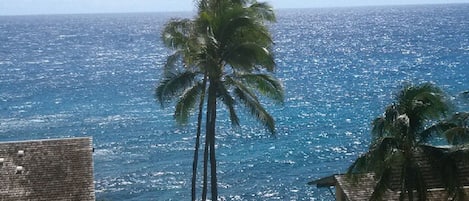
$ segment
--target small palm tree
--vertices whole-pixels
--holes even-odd
[[[370,200],[380,200],[386,189],[391,188],[392,181],[396,179],[396,174],[399,184],[397,187],[400,192],[400,201],[407,197],[410,201],[416,197],[420,200],[426,200],[427,185],[422,174],[422,164],[415,159],[422,156],[427,158],[436,155],[438,149],[429,149],[426,144],[431,137],[430,132],[427,132],[425,127],[429,120],[434,120],[442,117],[449,111],[450,106],[441,90],[437,87],[429,83],[416,86],[405,86],[396,98],[396,102],[386,108],[385,113],[373,121],[372,136],[372,143],[368,152],[361,156],[349,167],[348,174],[353,177],[360,173],[374,172],[377,179],[377,184],[372,195]],[[448,192],[454,197],[458,197],[452,187],[457,184],[446,182]]]
[[[195,20],[173,20],[168,23],[163,33],[163,40],[167,46],[174,50],[174,54],[168,57],[163,73],[164,78],[156,89],[156,97],[161,104],[177,98],[175,117],[177,121],[183,123],[187,122],[191,112],[199,100],[198,111],[198,124],[194,157],[192,187],[192,199],[195,199],[195,180],[203,108],[206,107],[204,159],[204,171],[202,199],[206,200],[207,193],[208,163],[210,160],[212,200],[218,199],[216,167],[215,140],[215,126],[219,101],[227,108],[232,125],[239,125],[239,120],[235,106],[240,104],[246,107],[250,113],[273,133],[275,132],[275,126],[273,118],[262,105],[258,95],[263,95],[277,103],[282,103],[284,98],[283,86],[272,74],[275,69],[274,59],[270,51],[273,43],[265,22],[272,22],[276,19],[272,9],[267,3],[259,3],[253,0],[203,0],[198,2],[199,11]]]

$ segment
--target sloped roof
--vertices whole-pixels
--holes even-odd
[[[25,200],[37,201],[48,200],[81,201],[95,201],[93,177],[92,142],[92,138],[72,138],[70,139],[58,139],[0,143],[0,200],[16,200],[20,201]]]
[[[320,179],[309,182],[308,181],[308,185],[315,185],[315,183],[318,188],[334,186],[336,183],[335,176],[337,175],[330,175],[332,176],[323,177],[325,178],[320,178]]]
[[[337,183],[343,190],[347,200],[352,201],[360,201],[369,200],[374,190],[374,186],[376,185],[376,181],[373,174],[369,173],[371,174],[366,174],[358,180],[355,185],[352,180],[347,178],[345,175],[336,175],[335,179]],[[434,188],[427,190],[427,201],[437,201],[448,200],[448,195],[445,189],[441,188]],[[400,191],[395,191],[388,189],[384,194],[382,200],[393,201],[399,201]],[[469,188],[465,188],[466,194],[469,194]],[[414,198],[414,200],[418,201],[418,198]],[[404,200],[408,200],[406,197]]]
[[[365,174],[355,175],[358,180],[354,181],[345,175],[333,175],[307,183],[314,186],[315,184],[318,188],[322,187],[339,186],[348,200],[349,201],[356,201],[369,200],[377,183],[374,173],[367,173]],[[421,152],[418,151],[414,153],[414,158],[419,165],[422,174],[427,186],[427,199],[433,201],[448,200],[448,195],[440,178],[431,166],[431,164],[437,163],[442,161],[432,161],[424,156]],[[400,193],[399,188],[400,184],[399,179],[400,172],[399,169],[394,169],[392,174],[397,176],[393,176],[390,182],[389,189],[387,189],[383,196],[383,200],[399,200]],[[469,197],[469,163],[458,162],[457,168],[460,176],[460,181],[464,188],[466,193]],[[436,148],[443,150],[450,150],[445,148]]]

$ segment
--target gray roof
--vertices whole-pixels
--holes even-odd
[[[322,178],[308,183],[308,184],[317,186],[318,188],[334,186],[339,187],[343,192],[347,200],[352,201],[356,201],[369,200],[374,190],[377,181],[373,173],[367,173],[365,174],[355,175],[358,180],[354,182],[354,181],[345,175],[334,175]],[[437,201],[444,200],[448,200],[448,195],[444,187],[443,182],[441,179],[431,166],[431,160],[423,156],[421,152],[417,151],[414,154],[414,158],[421,168],[422,174],[427,186],[427,199]],[[400,183],[399,176],[401,173],[398,169],[394,168],[393,172],[393,176],[390,182],[389,189],[387,189],[383,197],[383,200],[399,200],[400,190]],[[467,196],[469,193],[469,164],[460,161],[457,166],[460,178],[460,181],[465,190]],[[443,150],[447,148],[439,148]],[[441,161],[434,161],[433,163],[437,162]]]
[[[9,142],[0,143],[0,200],[16,200],[20,201],[24,200],[37,201],[61,200],[66,201],[90,201],[95,200],[93,177],[92,142],[92,138],[71,138],[69,139],[37,140],[33,141]]]
[[[369,200],[374,190],[374,187],[377,183],[374,177],[374,174],[366,174],[358,180],[356,184],[350,179],[345,175],[336,175],[334,176],[337,183],[342,189],[348,201],[358,201]],[[435,201],[450,200],[446,191],[444,188],[433,188],[427,190],[427,201]],[[382,200],[393,201],[399,201],[400,191],[396,190],[387,189],[383,196]],[[469,188],[465,187],[465,191],[468,196],[469,194]],[[404,200],[408,200],[406,195]],[[418,201],[418,198],[414,198],[414,200]]]

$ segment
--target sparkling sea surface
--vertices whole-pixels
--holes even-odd
[[[274,138],[240,109],[243,115],[240,129],[232,129],[221,108],[217,129],[217,145],[219,193],[224,200],[335,200],[329,191],[306,185],[309,181],[337,173],[343,173],[357,156],[367,150],[370,138],[369,132],[371,120],[381,114],[404,83],[434,82],[448,93],[458,105],[458,110],[469,110],[468,100],[461,93],[469,90],[469,4],[449,5],[278,10],[278,23],[270,25],[275,42],[275,51],[278,70],[276,75],[283,81],[287,93],[284,106],[265,104],[277,121],[277,134]],[[161,67],[170,51],[163,47],[159,37],[165,22],[173,17],[191,17],[191,13],[148,13],[144,14],[132,14],[13,16],[0,16],[0,141],[92,136],[94,144],[94,167],[96,194],[98,199],[113,200],[189,200],[195,124],[183,127],[177,126],[173,118],[173,107],[161,108],[154,98],[154,89],[161,77]]]

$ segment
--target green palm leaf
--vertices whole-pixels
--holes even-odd
[[[465,112],[459,112],[454,114],[449,118],[443,121],[441,121],[427,128],[423,133],[426,135],[440,135],[447,140],[449,144],[455,145],[464,144],[469,142],[469,128],[467,127],[469,118],[469,113]]]
[[[275,69],[275,63],[273,59],[273,56],[268,49],[255,43],[248,42],[246,43],[236,44],[236,47],[229,47],[230,51],[227,51],[223,57],[227,62],[229,64],[233,67],[241,70],[245,72],[252,72],[258,65],[264,68],[270,72],[273,72]]]
[[[373,190],[373,192],[369,200],[374,201],[383,200],[382,198],[387,189],[389,189],[388,185],[391,181],[392,173],[392,169],[388,168],[383,168],[383,169],[382,173],[377,182]]]
[[[284,92],[283,87],[279,80],[272,76],[267,74],[243,74],[238,76],[239,79],[243,80],[243,82],[254,89],[258,90],[261,94],[277,102],[278,103],[283,103],[284,97]]]
[[[175,70],[180,66],[177,66],[178,62],[182,58],[182,54],[184,54],[180,51],[177,51],[167,57],[166,59],[166,63],[164,64],[163,71],[163,75],[166,77],[173,76],[170,74],[174,74]]]
[[[268,3],[264,2],[255,2],[257,3],[253,3],[249,8],[250,8],[250,12],[252,12],[252,14],[265,21],[271,22],[275,22],[276,21],[276,17],[274,12],[272,8]]]
[[[406,114],[409,116],[411,129],[417,131],[423,127],[425,120],[429,119],[433,119],[442,117],[449,111],[451,107],[444,97],[445,97],[442,91],[437,87],[430,83],[426,83],[416,86],[410,86],[412,85],[405,86],[397,98],[398,102],[397,107],[400,114]]]
[[[239,126],[239,119],[236,113],[235,108],[235,101],[225,86],[226,85],[220,84],[217,91],[219,97],[227,108],[228,108],[231,123],[235,126]]]
[[[167,102],[172,99],[177,97],[177,94],[181,93],[183,91],[188,87],[192,85],[195,78],[197,74],[192,72],[181,72],[183,73],[173,74],[171,75],[162,80],[158,86],[155,91],[156,91],[155,96],[162,106]]]
[[[176,105],[175,114],[176,121],[182,124],[183,124],[187,123],[191,112],[195,108],[197,101],[198,100],[200,96],[204,86],[203,86],[202,82],[198,82],[198,83],[194,85],[186,90],[184,92],[180,98],[179,99]]]
[[[387,129],[385,129],[386,127],[386,122],[385,117],[377,117],[372,123],[372,131],[371,131],[373,135],[373,142],[375,138],[378,138],[386,136],[386,134],[385,134]]]
[[[448,143],[455,145],[462,144],[469,142],[469,128],[455,127],[454,127],[445,131],[443,134],[448,141]]]
[[[190,34],[193,34],[192,30],[194,25],[192,20],[186,19],[172,19],[163,27],[165,27],[162,33],[161,37],[163,42],[166,46],[167,47],[174,49],[182,49],[186,48],[187,42],[188,42],[190,38]]]
[[[348,169],[348,175],[354,174],[358,174],[365,173],[372,171],[376,171],[377,176],[381,177],[380,171],[384,170],[383,167],[391,166],[387,163],[393,163],[400,158],[399,146],[400,142],[396,138],[392,137],[381,137],[375,141],[370,148],[368,152],[359,157]]]
[[[220,28],[218,32],[216,32],[216,37],[221,39],[223,39],[219,41],[223,44],[226,44],[231,38],[232,40],[234,35],[242,29],[253,26],[254,21],[253,23],[252,18],[248,17],[250,16],[245,16],[244,13],[241,13],[241,16],[234,9],[230,11],[227,12],[231,12],[226,14],[231,14],[235,16],[226,16],[229,18],[222,21],[225,23],[220,23]]]
[[[264,108],[260,103],[256,95],[250,89],[238,82],[232,79],[230,81],[234,86],[234,93],[241,103],[243,103],[248,109],[251,114],[265,126],[266,126],[271,133],[275,133],[275,125],[274,120],[272,117]]]
[[[445,121],[441,121],[436,124],[432,125],[421,132],[423,133],[419,134],[424,137],[422,138],[430,138],[436,136],[441,136],[447,138],[445,139],[449,139],[444,134],[444,132],[452,128],[457,126],[456,124],[449,122]]]

